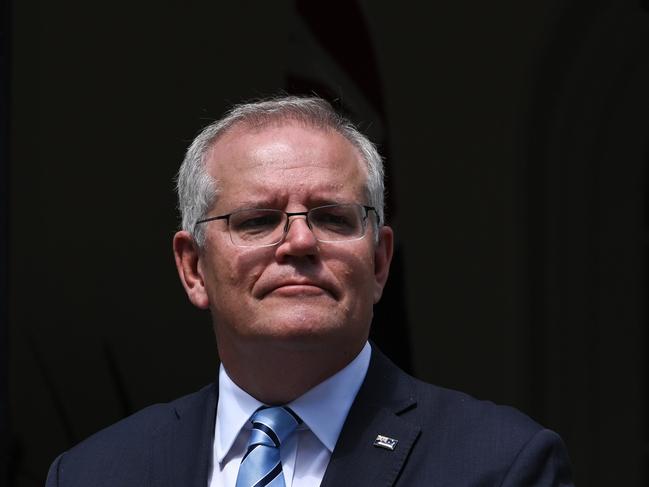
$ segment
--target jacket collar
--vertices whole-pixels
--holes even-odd
[[[217,384],[212,384],[195,393],[170,403],[169,420],[156,432],[153,444],[153,453],[151,475],[151,485],[157,487],[205,487],[208,483],[208,475],[213,451],[213,437],[218,391]]]
[[[373,345],[372,357],[366,379],[357,396],[348,416],[320,487],[333,487],[341,485],[368,486],[379,487],[393,485],[399,474],[420,432],[420,427],[405,420],[406,413],[415,408],[417,403],[413,379],[402,372]],[[393,450],[389,448],[391,440],[398,440]],[[380,438],[376,446],[378,437],[386,437],[382,442]]]
[[[350,410],[324,476],[321,487],[334,487],[345,485],[380,487],[393,485],[420,432],[420,427],[407,421],[405,417],[417,404],[413,379],[402,372],[372,344],[372,355],[367,375]],[[208,483],[209,470],[212,459],[213,436],[218,396],[218,384],[214,383],[191,395],[170,404],[170,420],[156,432],[152,454],[151,485],[163,487],[181,486],[186,487],[205,487]],[[393,450],[374,445],[378,435],[398,441]]]

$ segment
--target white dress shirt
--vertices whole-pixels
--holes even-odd
[[[371,356],[371,346],[367,343],[355,359],[340,371],[287,405],[304,421],[296,432],[281,445],[280,453],[286,487],[312,487],[320,485],[332,453],[350,408],[365,377]],[[222,364],[219,373],[219,393],[216,416],[212,464],[208,487],[235,487],[236,479],[241,460],[246,450],[251,428],[250,417],[263,404],[238,387],[229,377]]]

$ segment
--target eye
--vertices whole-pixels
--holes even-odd
[[[311,215],[312,224],[324,231],[345,234],[355,231],[359,225],[359,218],[353,207],[337,206],[339,207],[325,207],[314,210]]]
[[[348,225],[351,223],[348,215],[340,214],[333,212],[327,212],[318,215],[318,223],[322,224],[331,225],[339,225],[343,226]]]
[[[230,219],[230,224],[231,230],[241,233],[249,233],[262,232],[274,229],[282,222],[282,213],[271,210],[243,210],[232,215]]]
[[[255,228],[262,227],[270,225],[274,225],[276,223],[274,218],[270,216],[266,215],[267,216],[262,216],[254,218],[250,218],[242,221],[238,223],[238,228]]]

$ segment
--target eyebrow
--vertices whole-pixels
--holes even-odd
[[[253,209],[258,208],[256,209],[272,208],[276,206],[276,200],[272,199],[254,199],[244,200],[236,203],[236,209],[247,209],[245,208]]]
[[[249,199],[238,202],[233,210],[244,209],[278,209],[286,205],[277,203],[280,198],[274,198]],[[307,198],[307,207],[310,208],[334,204],[359,203],[359,201],[333,197],[326,197]]]

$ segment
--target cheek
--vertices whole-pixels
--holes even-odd
[[[366,252],[361,252],[357,253],[352,253],[346,258],[337,262],[337,267],[334,271],[341,281],[341,285],[350,292],[351,295],[356,296],[362,295],[367,296],[371,295],[373,291],[374,274],[373,269],[374,268],[373,255]]]
[[[223,255],[213,261],[211,269],[212,269],[213,285],[212,294],[216,296],[233,293],[240,298],[244,296],[252,287],[259,277],[265,268],[263,256],[258,252],[247,251],[234,254]]]

